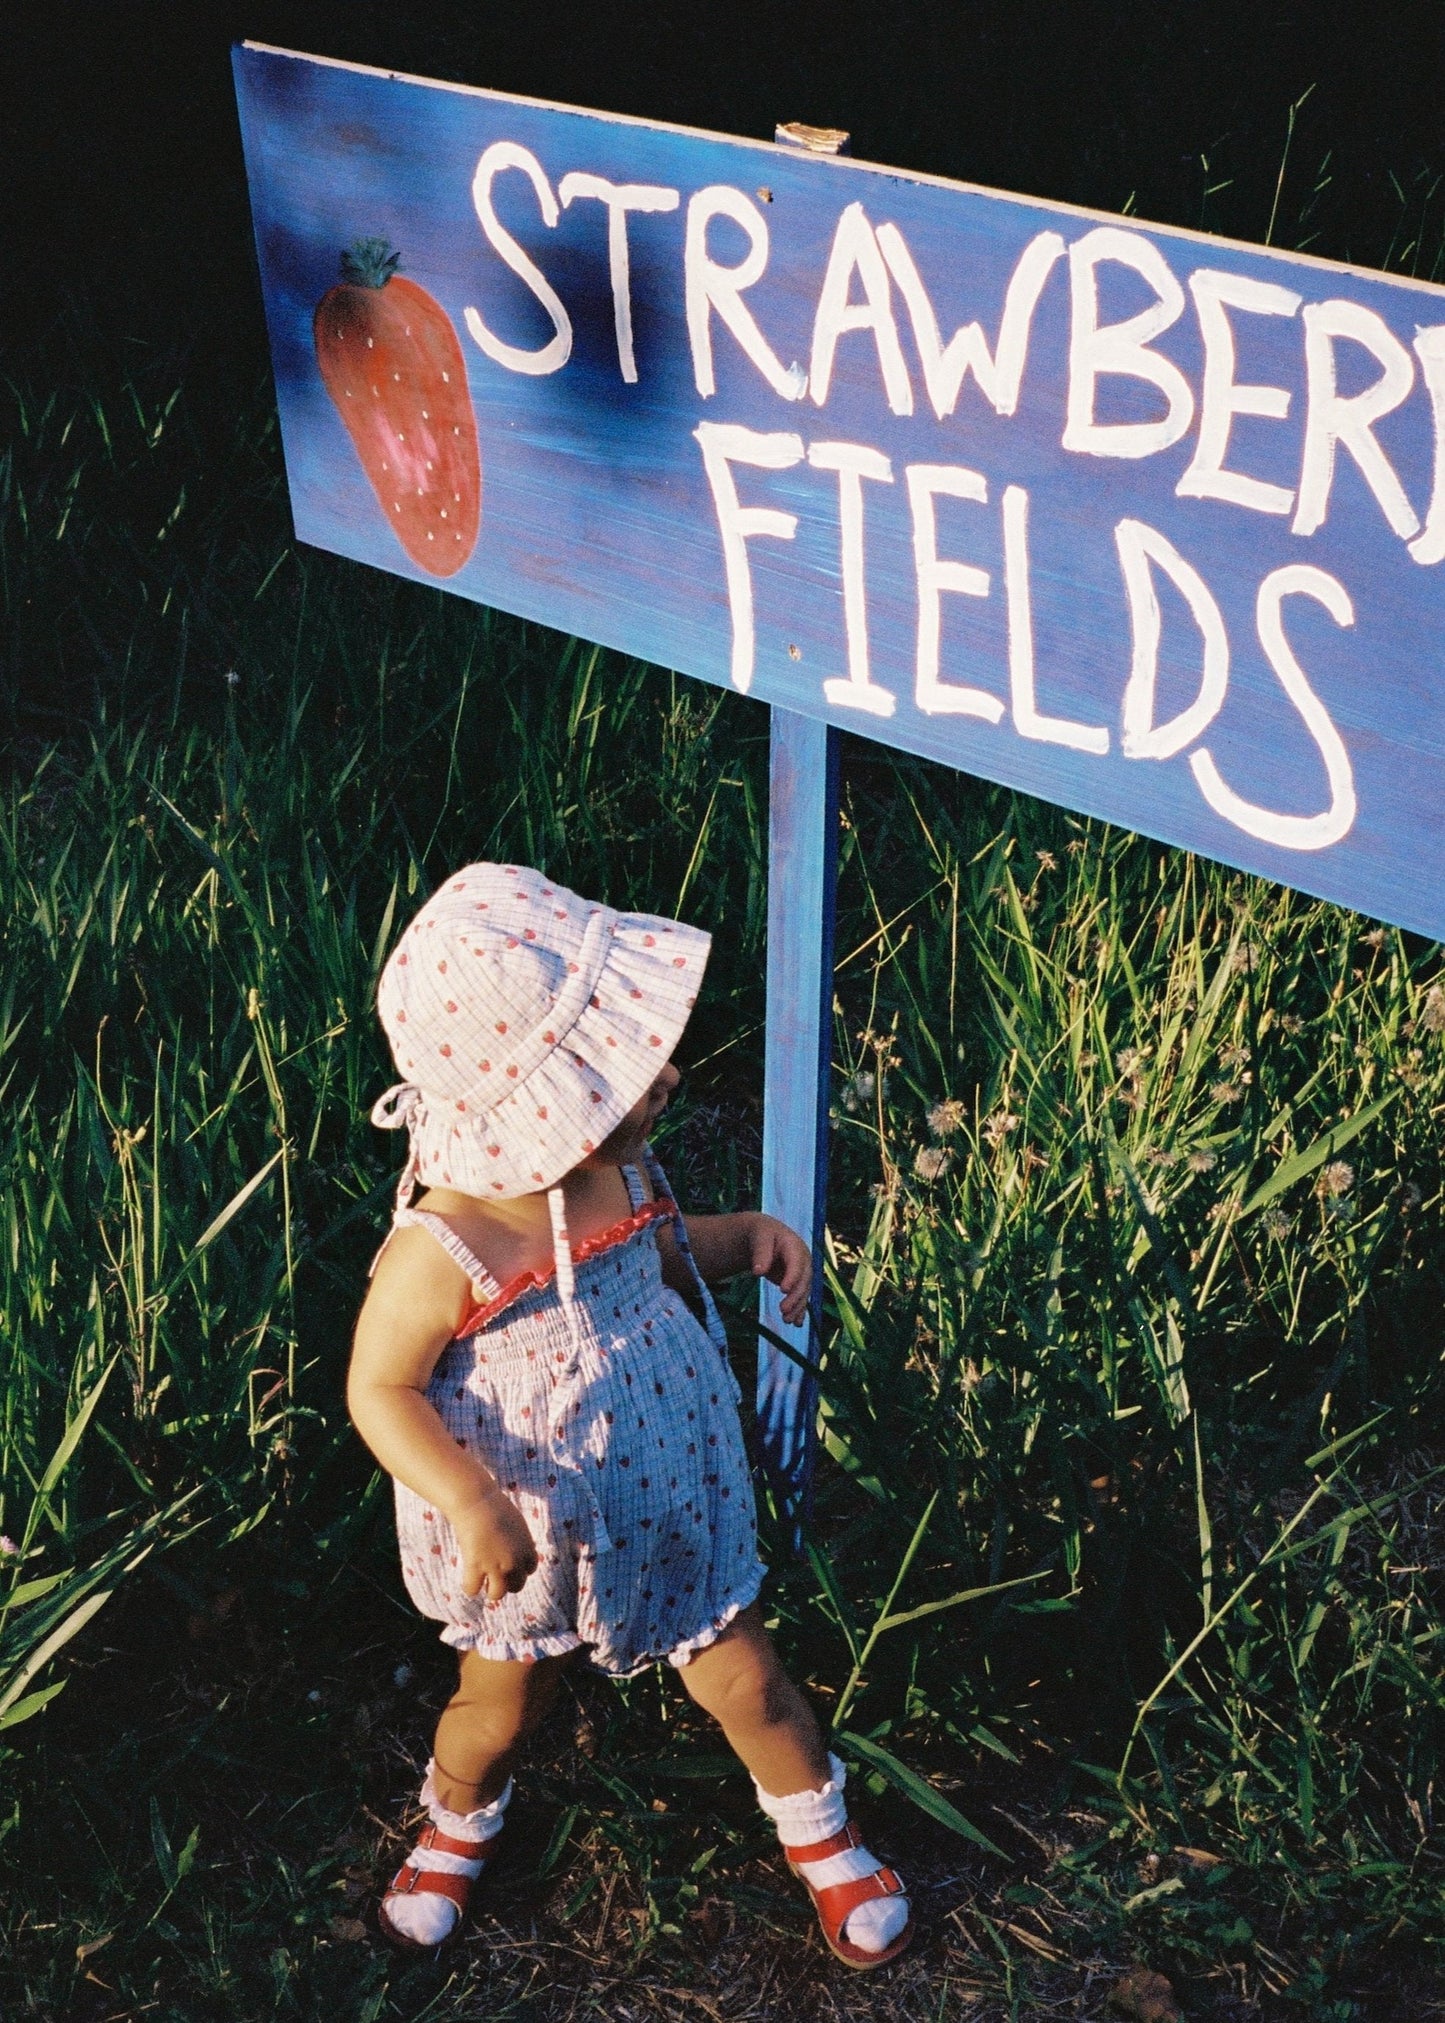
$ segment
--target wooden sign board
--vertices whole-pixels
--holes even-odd
[[[1434,936],[1445,934],[1445,482],[1445,289],[890,171],[248,47],[236,52],[243,127],[296,528],[301,538],[1116,822]],[[425,334],[337,400],[320,367],[345,347],[315,322],[347,247],[384,237],[453,332],[481,457],[481,507],[466,486],[434,523],[424,457],[358,455],[356,428],[425,444],[427,391],[443,410],[449,391],[427,376]]]
[[[295,528],[300,539],[761,698],[795,719],[858,732],[1437,937],[1445,934],[1445,289],[888,169],[242,45],[234,62]]]

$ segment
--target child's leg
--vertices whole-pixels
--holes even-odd
[[[815,1717],[797,1687],[785,1674],[764,1626],[760,1604],[754,1603],[739,1613],[718,1638],[679,1669],[682,1681],[692,1699],[719,1722],[729,1743],[761,1789],[775,1794],[820,1788],[829,1779],[829,1759]]]
[[[472,1884],[482,1870],[501,1826],[510,1790],[510,1771],[518,1745],[537,1725],[555,1696],[566,1658],[541,1659],[532,1663],[488,1661],[468,1652],[462,1656],[458,1689],[439,1721],[431,1766],[421,1796],[431,1822],[381,1901],[381,1921],[392,1937],[415,1946],[433,1946],[447,1940],[458,1927]]]
[[[438,1802],[452,1813],[465,1813],[496,1800],[508,1782],[517,1747],[539,1724],[555,1698],[567,1657],[537,1659],[532,1662],[486,1660],[469,1651],[462,1654],[458,1687],[439,1720],[435,1738],[432,1783]]]
[[[849,1825],[843,1796],[844,1766],[826,1751],[815,1719],[800,1692],[784,1672],[763,1625],[760,1607],[755,1603],[738,1615],[718,1639],[679,1670],[692,1699],[719,1722],[728,1741],[753,1776],[760,1804],[774,1822],[794,1870],[811,1890],[832,1949],[855,1966],[875,1964],[901,1950],[910,1935],[911,1915],[908,1900],[896,1878],[862,1844],[856,1828]]]

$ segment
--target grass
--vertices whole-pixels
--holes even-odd
[[[51,359],[52,392],[10,389],[0,527],[9,759],[0,796],[0,1532],[0,1859],[7,1867],[0,2002],[6,2016],[203,2018],[872,2015],[877,1993],[832,1973],[777,1876],[746,1789],[673,1691],[650,1677],[617,1692],[583,1678],[528,1769],[514,1855],[475,1940],[443,1966],[397,1967],[368,1942],[359,1913],[390,1865],[447,1668],[400,1595],[385,1499],[339,1408],[348,1329],[389,1202],[392,1150],[364,1121],[389,1073],[370,1006],[377,969],[400,923],[447,868],[480,854],[520,857],[614,901],[683,911],[718,937],[663,1155],[697,1206],[748,1199],[758,1178],[767,718],[755,705],[290,545],[265,393],[220,420],[191,413],[167,359],[129,374]],[[1445,999],[1438,949],[1275,887],[860,744],[846,752],[823,1469],[808,1557],[792,1561],[769,1516],[777,1633],[835,1731],[882,1844],[910,1858],[929,1938],[885,1996],[897,2017],[1094,2015],[1134,1959],[1170,1975],[1193,2016],[1436,2014],[1443,1874],[1431,1810],[1442,1745],[1442,1171]],[[739,1364],[752,1355],[747,1299],[731,1311]]]

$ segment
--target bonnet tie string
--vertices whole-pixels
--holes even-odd
[[[584,1339],[575,1299],[575,1271],[566,1221],[564,1197],[560,1183],[546,1191],[552,1232],[556,1286],[572,1342],[572,1353],[560,1374],[553,1407],[557,1417],[552,1428],[553,1453],[558,1465],[578,1475],[590,1511],[593,1531],[593,1552],[599,1555],[613,1549],[602,1512],[585,1471],[567,1445],[567,1417],[576,1410],[575,1389],[581,1383]]]
[[[370,1113],[370,1122],[377,1128],[387,1130],[407,1129],[408,1133],[408,1155],[397,1184],[395,1205],[398,1212],[408,1207],[419,1170],[419,1159],[417,1143],[418,1129],[425,1116],[425,1105],[420,1088],[415,1084],[403,1082],[391,1086],[375,1102]]]
[[[559,1296],[565,1308],[575,1347],[580,1350],[581,1341],[574,1309],[575,1273],[565,1215],[565,1205],[562,1187],[559,1183],[548,1189],[547,1196],[553,1242],[556,1278]]]

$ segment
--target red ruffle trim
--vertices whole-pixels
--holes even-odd
[[[578,1268],[605,1251],[624,1243],[655,1221],[672,1218],[676,1213],[676,1204],[664,1196],[647,1203],[633,1214],[584,1240],[572,1253],[574,1268]],[[455,1339],[461,1340],[473,1335],[526,1293],[546,1285],[555,1275],[555,1262],[540,1270],[531,1270],[518,1274],[501,1287],[495,1297],[486,1303],[469,1307],[456,1330]]]

